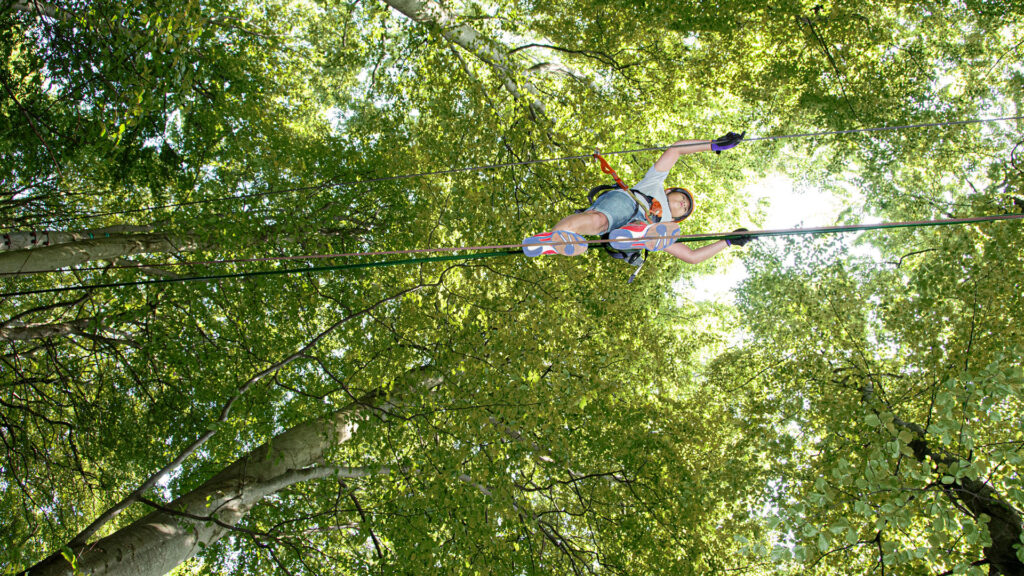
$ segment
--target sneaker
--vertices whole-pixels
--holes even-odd
[[[611,231],[609,234],[609,240],[612,240],[611,247],[617,250],[641,250],[645,248],[645,243],[642,239],[648,226],[646,223],[633,223]]]
[[[650,237],[645,244],[648,251],[663,251],[674,243],[680,234],[680,228],[678,223],[674,222],[663,222],[650,225],[645,236]]]
[[[618,250],[636,250],[645,249],[651,251],[659,251],[664,250],[674,243],[680,232],[678,223],[672,222],[661,222],[647,225],[643,223],[631,224],[612,231],[609,235],[612,247]]]
[[[523,242],[523,251],[526,256],[533,257],[544,255],[557,254],[569,256],[578,256],[586,252],[587,246],[583,237],[576,233],[565,231],[554,231],[527,237]],[[556,242],[560,244],[551,244]]]

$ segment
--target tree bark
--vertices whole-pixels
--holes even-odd
[[[59,244],[4,252],[0,252],[0,274],[11,274],[52,271],[98,260],[112,260],[137,254],[158,253],[173,253],[198,250],[201,246],[195,238],[170,236],[166,234],[154,233],[152,234],[120,235],[82,240],[74,240]]]
[[[528,97],[521,92],[514,76],[515,67],[507,57],[508,50],[503,49],[498,45],[467,24],[458,24],[456,18],[444,6],[433,0],[383,0],[386,4],[415,21],[434,28],[446,39],[466,50],[491,67],[495,72],[506,90],[518,100],[524,100]],[[529,81],[524,81],[523,86],[530,95],[529,107],[536,114],[543,115],[545,111],[544,104],[535,97],[540,93]]]
[[[201,547],[217,541],[242,519],[260,500],[291,485],[312,479],[333,476],[353,478],[379,472],[375,470],[316,467],[330,447],[348,441],[355,429],[360,407],[373,398],[373,393],[325,418],[302,423],[277,436],[250,452],[192,491],[114,533],[91,544],[72,548],[78,573],[93,575],[161,576],[200,551]],[[76,569],[58,552],[24,572],[23,576],[73,576]]]
[[[13,231],[2,235],[2,242],[0,242],[0,252],[33,249],[85,240],[133,234],[153,233],[153,226],[141,226],[121,225],[101,228],[75,231]]]

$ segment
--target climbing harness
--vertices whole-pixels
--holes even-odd
[[[644,212],[646,224],[655,224],[652,214],[661,219],[665,209],[672,210],[667,206],[662,206],[659,201],[637,190],[629,189],[608,162],[600,155],[599,151],[595,151],[593,157],[599,161],[602,172],[612,177],[616,185],[600,185],[592,188],[588,194],[588,207],[592,205],[600,195],[610,190],[620,189],[630,196]],[[615,258],[624,261],[634,267],[626,283],[633,282],[646,262],[648,255],[648,250],[625,250],[615,247],[611,242],[601,244],[606,253]],[[674,222],[679,222],[687,218],[692,214],[695,205],[692,194],[684,188],[673,187],[666,189],[665,194],[667,200],[668,194],[675,192],[683,194],[689,201],[689,210],[684,214],[673,219]],[[600,236],[601,240],[609,240],[609,232]],[[575,213],[585,212],[588,208],[580,208]]]
[[[612,246],[610,241],[600,244],[604,251],[613,258],[621,260],[634,268],[629,278],[628,283],[632,283],[642,268],[646,261],[647,255],[647,250],[620,250]],[[587,206],[576,210],[575,213],[583,213],[592,205],[599,196],[610,190],[615,190],[619,186],[606,184],[593,187],[588,194],[588,201]],[[609,240],[609,236],[607,233],[600,236],[601,240]],[[616,179],[621,182],[616,175]]]
[[[647,203],[641,201],[638,197],[641,193],[630,189],[606,160],[600,154],[596,149],[593,157],[599,162],[602,172],[612,177],[616,185],[600,185],[592,188],[588,194],[588,207],[594,203],[597,197],[606,192],[617,188],[623,191],[642,209],[645,219],[648,224],[654,223]],[[610,242],[600,244],[607,254],[616,259],[621,260],[634,268],[626,283],[632,283],[642,269],[647,260],[648,250],[620,250],[612,246]],[[610,236],[606,233],[599,237],[603,240],[608,240]],[[577,213],[584,212],[585,208],[576,211]],[[653,203],[648,204],[653,208]]]
[[[596,151],[592,156],[599,161],[601,170],[606,174],[612,176],[618,188],[622,190],[640,206],[643,211],[648,225],[653,223],[650,211],[646,204],[639,199],[637,195],[639,192],[630,189],[624,183],[607,161]],[[591,202],[593,201],[593,189],[590,194]]]

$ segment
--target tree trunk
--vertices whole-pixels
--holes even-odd
[[[976,520],[984,514],[990,517],[988,528],[992,544],[983,549],[991,568],[990,573],[1008,576],[1024,576],[1024,564],[1017,556],[1014,546],[1021,543],[1021,537],[1024,526],[1020,512],[1002,498],[999,493],[984,481],[963,477],[948,485],[941,483],[941,489],[950,499],[968,509]],[[958,460],[944,454],[939,454],[932,450],[925,439],[924,430],[915,424],[897,421],[902,427],[915,433],[916,437],[909,445],[918,461],[925,462],[928,458],[935,464],[953,465]]]
[[[33,324],[22,326],[0,326],[0,340],[13,342],[18,341],[27,341],[79,333],[95,319],[87,318],[67,322],[44,324]]]
[[[413,20],[422,24],[436,28],[443,37],[471,53],[494,69],[506,90],[518,100],[526,99],[525,95],[520,91],[514,76],[515,67],[506,56],[507,51],[467,24],[458,24],[455,17],[444,6],[433,0],[382,0],[389,6]],[[532,99],[529,103],[530,109],[538,115],[544,115],[545,105],[536,98],[538,91],[528,80],[522,84]]]
[[[112,260],[137,254],[158,253],[173,253],[196,250],[200,247],[197,239],[188,237],[175,237],[158,234],[121,235],[83,240],[77,240],[59,244],[4,252],[0,252],[0,274],[39,272],[51,271],[99,260]]]
[[[233,463],[199,487],[105,538],[73,549],[78,573],[91,575],[162,576],[201,550],[200,544],[208,545],[220,539],[262,499],[295,483],[336,475],[340,477],[359,477],[377,472],[360,469],[343,469],[316,466],[330,447],[349,440],[356,427],[358,412],[367,399],[362,399],[347,406],[330,417],[301,424],[273,438]],[[24,572],[23,576],[73,576],[75,568],[58,552]]]
[[[153,226],[139,226],[121,225],[95,229],[91,229],[75,231],[14,231],[2,235],[2,242],[0,242],[0,252],[33,249],[85,240],[132,234],[153,233]]]
[[[988,528],[992,543],[983,549],[990,566],[990,574],[1008,576],[1024,576],[1024,563],[1017,556],[1014,546],[1020,544],[1024,527],[1024,520],[1019,512],[994,489],[984,481],[965,477],[956,479],[952,484],[937,483],[949,499],[967,509],[976,521],[983,515],[990,517]],[[895,418],[894,423],[898,428],[912,433],[915,437],[908,445],[917,460],[923,463],[929,462],[936,471],[939,465],[951,466],[959,460],[947,454],[934,451],[928,443],[926,430],[918,424]],[[862,399],[869,407],[875,388],[869,382],[861,390]]]
[[[52,4],[36,0],[16,0],[11,6],[12,10],[24,12],[35,13],[52,18],[58,18],[58,9]]]

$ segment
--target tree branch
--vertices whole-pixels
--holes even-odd
[[[226,421],[235,403],[250,389],[252,385],[284,368],[295,360],[302,357],[311,349],[343,324],[366,314],[385,303],[398,299],[412,292],[419,290],[422,286],[416,286],[379,301],[371,306],[342,318],[323,331],[296,352],[251,377],[239,387],[237,392],[224,405],[217,419],[210,429],[189,445],[173,460],[142,483],[138,488],[100,516],[70,541],[69,546],[78,546],[86,544],[89,538],[103,526],[122,512],[166,476],[179,467],[190,456],[216,434],[216,427]]]
[[[444,38],[468,51],[493,69],[501,81],[503,87],[517,100],[529,100],[528,104],[530,111],[542,117],[545,112],[545,105],[535,97],[540,93],[529,81],[522,83],[525,89],[532,97],[528,99],[520,90],[513,71],[515,67],[507,56],[508,50],[499,50],[499,45],[483,36],[480,32],[467,24],[459,24],[455,16],[439,3],[434,0],[382,0],[388,5],[416,22],[435,28]]]

